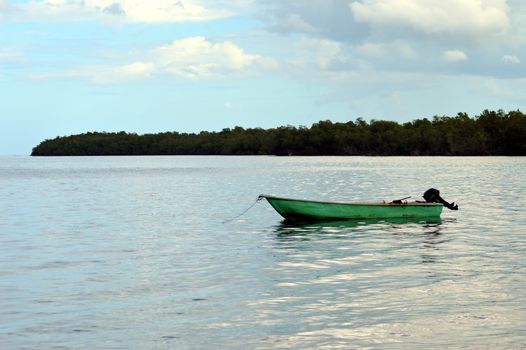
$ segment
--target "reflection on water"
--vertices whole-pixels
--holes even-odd
[[[507,315],[501,314],[495,300],[508,300],[500,287],[491,284],[492,276],[480,272],[478,253],[459,243],[456,230],[457,219],[431,220],[403,220],[387,220],[302,223],[282,222],[274,228],[276,267],[271,271],[276,281],[267,303],[259,303],[255,311],[272,319],[288,318],[292,324],[297,317],[302,320],[301,327],[294,328],[292,337],[273,336],[273,341],[284,341],[288,346],[296,348],[313,348],[321,344],[329,343],[336,347],[367,348],[380,344],[379,348],[442,348],[455,347],[458,341],[476,341],[488,326],[494,327],[500,322],[524,322],[526,314],[514,311]],[[477,342],[477,348],[499,348],[498,337],[492,338],[486,335],[489,346]],[[434,344],[429,344],[429,339],[436,339]],[[468,280],[473,284],[465,285]]]
[[[276,228],[276,232],[278,235],[293,235],[307,233],[333,233],[337,232],[346,233],[350,233],[354,230],[357,231],[377,228],[385,226],[403,230],[405,225],[419,225],[426,228],[435,227],[440,231],[441,218],[389,218],[387,219],[367,219],[353,220],[331,221],[308,221],[304,222],[283,220]]]

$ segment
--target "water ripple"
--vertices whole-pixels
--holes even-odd
[[[476,349],[526,349],[526,241],[525,188],[526,162],[525,158],[273,157],[137,157],[51,158],[3,157],[0,167],[0,196],[5,200],[0,219],[0,339],[3,348],[200,349],[204,348],[243,349],[436,349],[453,348]],[[305,223],[284,223],[268,204],[260,203],[243,216],[223,226],[221,222],[243,211],[259,193],[332,200],[388,200],[409,195],[418,196],[429,187],[438,187],[446,199],[459,202],[459,212],[444,212],[440,221],[391,220]]]

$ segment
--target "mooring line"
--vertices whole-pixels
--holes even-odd
[[[242,213],[231,219],[223,221],[222,224],[224,224],[233,221],[238,218],[245,214],[247,212],[253,207],[260,201],[265,197],[262,196],[258,196],[254,203],[251,205],[245,210]]]

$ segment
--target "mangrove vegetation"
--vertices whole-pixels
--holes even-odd
[[[386,156],[478,156],[493,155],[522,156],[526,155],[526,115],[519,111],[493,111],[485,110],[479,115],[471,117],[464,113],[459,113],[455,116],[436,116],[430,119],[424,118],[401,124],[393,121],[379,120],[366,121],[360,118],[354,121],[342,122],[320,121],[309,127],[283,126],[271,129],[234,127],[215,132],[203,131],[199,133],[190,133],[168,132],[141,135],[124,132],[91,132],[45,140],[33,149],[32,156],[156,155],[287,155],[310,156],[332,155],[349,156],[363,155]]]

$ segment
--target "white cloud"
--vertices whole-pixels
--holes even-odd
[[[367,64],[354,58],[351,48],[347,45],[338,41],[309,37],[300,37],[296,42],[292,49],[287,49],[291,56],[283,59],[280,63],[280,72],[283,76],[287,76],[304,81],[306,80],[311,84],[324,83],[328,81],[347,81],[355,79],[358,70],[367,69]]]
[[[0,64],[9,64],[22,65],[26,63],[27,63],[27,59],[20,53],[12,50],[6,49],[0,49]]]
[[[273,31],[284,33],[302,33],[313,34],[318,37],[345,42],[360,42],[363,37],[368,34],[368,29],[366,25],[354,21],[348,5],[351,0],[256,0],[259,5],[259,10],[256,16],[268,24],[267,28]]]
[[[303,76],[334,77],[339,79],[352,78],[361,71],[410,72],[439,72],[443,74],[469,74],[487,76],[522,76],[519,57],[524,56],[524,46],[510,44],[505,38],[517,34],[513,18],[521,12],[526,15],[526,6],[510,5],[511,11],[504,0],[445,0],[441,2],[425,0],[268,0],[269,4],[260,0],[154,0],[150,1],[128,0],[34,0],[27,3],[11,1],[11,7],[23,8],[34,15],[46,13],[57,18],[80,16],[130,21],[196,20],[208,12],[213,7],[240,10],[249,6],[248,12],[268,5],[265,29],[273,29],[265,33],[259,26],[257,31],[240,32],[233,28],[228,34],[239,38],[253,49],[246,50],[231,41],[206,39],[202,36],[179,40],[139,52],[128,49],[134,56],[128,57],[114,51],[103,57],[99,55],[95,58],[106,63],[87,69],[90,75],[69,73],[69,76],[104,82],[167,76],[197,80],[243,77],[277,68],[280,59],[281,74],[293,74],[295,78]],[[511,25],[515,27],[499,40],[492,40],[489,45],[473,46],[458,37],[468,35],[490,35],[504,31]],[[41,59],[47,64],[51,55],[34,55],[42,46],[34,49],[26,45],[27,54],[33,54],[32,61],[39,64]],[[98,33],[92,43],[109,43],[112,39],[104,33]],[[280,25],[283,33],[302,33],[298,35],[281,35],[275,31]],[[204,37],[209,28],[192,26],[202,31]],[[154,38],[155,32],[142,37],[141,42],[147,37]],[[64,51],[63,60],[73,57]],[[127,30],[112,35],[129,35]],[[467,60],[469,64],[457,64]],[[84,44],[87,38],[80,38]]]
[[[520,59],[516,56],[512,55],[506,55],[502,56],[502,62],[503,62],[507,64],[517,64],[521,63]]]
[[[135,54],[142,59],[130,64],[89,66],[78,70],[72,70],[60,72],[33,75],[32,78],[39,79],[62,78],[77,78],[84,79],[101,84],[107,84],[146,79],[151,77],[172,75],[181,78],[195,80],[203,80],[239,77],[258,73],[259,71],[276,68],[277,64],[274,60],[258,55],[246,54],[243,49],[229,41],[214,43],[208,41],[202,37],[192,37],[175,41],[170,44],[158,47],[143,53]]]
[[[396,50],[400,56],[401,57],[407,59],[415,59],[419,56],[418,55],[413,48],[408,42],[402,41],[397,41],[396,40],[395,45]]]
[[[4,19],[5,17],[6,19],[10,10],[10,5],[8,1],[9,0],[0,0],[0,21],[1,23]]]
[[[101,71],[100,73],[93,76],[93,80],[98,83],[108,83],[128,81],[134,80],[145,79],[151,77],[155,70],[155,66],[152,63],[137,62],[129,64],[120,66],[110,69],[106,71]]]
[[[324,80],[329,79],[341,81],[348,80],[355,80],[358,74],[366,74],[377,69],[388,71],[407,70],[415,69],[419,56],[408,42],[401,40],[397,40],[389,42],[367,42],[357,45],[350,44],[332,40],[302,36],[297,42],[294,48],[292,57],[284,61],[282,70],[287,74],[291,74],[307,76],[309,80],[320,78]]]
[[[153,64],[141,62],[134,62],[134,63],[118,66],[90,66],[77,70],[70,70],[58,72],[51,72],[34,74],[29,77],[36,80],[59,79],[82,79],[90,81],[97,84],[110,84],[127,82],[149,78],[153,75],[155,68]]]
[[[275,28],[276,30],[286,32],[299,32],[314,33],[318,31],[315,27],[308,23],[298,14],[294,13],[287,15]]]
[[[479,81],[478,84],[473,84],[473,90],[479,93],[493,97],[511,99],[518,102],[514,105],[518,108],[522,109],[523,103],[522,101],[526,100],[526,79],[522,78],[516,79],[517,78],[509,79],[483,77],[485,78],[474,78]]]
[[[191,79],[212,79],[225,77],[234,74],[246,74],[263,69],[270,69],[275,68],[276,64],[274,60],[257,55],[246,54],[243,49],[228,41],[213,43],[208,41],[202,37],[193,37],[188,39],[177,40],[168,45],[157,48],[153,50],[151,56],[157,67],[162,70],[180,77]]]
[[[335,41],[323,39],[309,38],[304,37],[300,39],[297,45],[302,53],[303,58],[296,62],[303,65],[308,62],[312,62],[320,69],[325,70],[336,61],[343,59],[343,54],[342,52],[343,44]]]
[[[442,59],[446,61],[453,62],[464,61],[468,59],[468,57],[463,51],[459,50],[450,50],[445,52],[444,52],[442,56]]]
[[[193,21],[203,21],[227,17],[233,14],[225,10],[216,10],[205,7],[195,0],[151,0],[147,1],[137,0],[85,0],[81,1],[73,0],[42,0],[12,5],[12,12],[18,21],[55,21],[60,22],[97,20],[113,22],[142,22],[151,23]]]
[[[404,41],[397,40],[393,42],[387,43],[367,42],[360,45],[356,46],[356,52],[361,55],[366,57],[373,58],[387,58],[385,57],[408,59],[413,60],[419,57],[410,44]]]
[[[382,44],[374,43],[364,43],[360,45],[358,45],[356,49],[358,53],[367,57],[374,57],[376,58],[381,57],[385,54],[383,45]]]
[[[290,43],[299,36],[276,36],[280,39],[279,49],[276,38],[271,38],[273,45],[272,49],[283,62],[284,71],[291,69],[296,76],[317,74],[324,79],[329,72],[343,76],[345,72],[359,72],[363,70],[397,72],[415,72],[500,77],[523,77],[525,73],[522,66],[526,45],[526,2],[518,0],[293,0],[259,0],[263,8],[261,19],[267,23],[266,29],[282,34],[299,33],[304,43],[309,40],[314,44],[308,49],[296,46],[291,53]],[[300,26],[290,25],[292,18],[300,19],[314,30],[309,32]],[[517,59],[511,57],[503,58],[504,55],[514,55]]]
[[[440,1],[432,0],[362,0],[352,2],[350,6],[355,20],[375,26],[389,26],[408,27],[429,34],[439,34],[444,33],[453,35],[482,37],[488,35],[501,34],[507,31],[510,25],[510,20],[508,16],[509,9],[505,0],[444,0]]]

